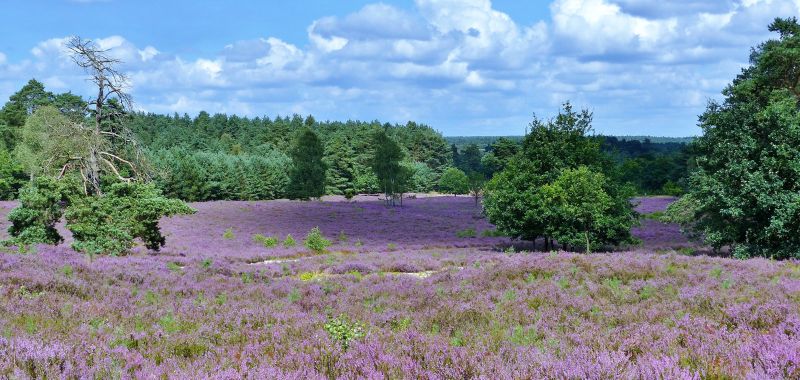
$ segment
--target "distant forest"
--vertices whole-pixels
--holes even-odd
[[[462,149],[471,144],[475,144],[479,146],[489,146],[499,139],[504,138],[517,142],[521,141],[524,136],[445,136],[446,143],[454,145],[460,149]],[[675,144],[686,145],[694,141],[695,137],[671,137],[649,136],[608,136],[600,135],[606,137],[614,137],[618,140],[623,141],[638,141],[641,143],[646,143],[670,145]]]
[[[292,163],[291,151],[301,130],[310,129],[318,135],[324,146],[325,177],[325,194],[379,193],[379,182],[373,170],[374,137],[381,129],[400,146],[404,171],[411,177],[404,189],[409,192],[453,191],[453,187],[442,182],[444,172],[457,169],[463,173],[481,174],[488,180],[518,151],[521,137],[445,137],[431,127],[419,123],[391,124],[375,121],[318,121],[312,116],[247,117],[201,112],[197,116],[138,113],[126,114],[124,123],[142,146],[155,183],[168,196],[190,201],[225,200],[260,200],[286,197]],[[607,155],[621,181],[630,184],[638,194],[679,194],[683,192],[690,160],[687,142],[692,139],[593,136],[595,141]],[[25,164],[25,151],[17,147],[28,129],[36,126],[26,124],[40,119],[29,117],[39,109],[49,108],[68,117],[85,117],[71,110],[83,109],[83,100],[71,94],[54,94],[46,91],[40,82],[32,80],[6,102],[0,114],[0,198],[11,199],[31,175]]]

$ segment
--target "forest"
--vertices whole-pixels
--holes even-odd
[[[335,122],[315,120],[313,116],[258,117],[252,118],[202,112],[193,118],[188,115],[160,115],[133,112],[124,116],[125,125],[136,137],[154,170],[155,183],[166,195],[188,201],[229,200],[268,200],[288,197],[289,172],[281,169],[291,165],[291,150],[298,132],[307,127],[312,129],[323,141],[326,167],[325,194],[338,195],[379,192],[379,184],[370,165],[374,151],[373,134],[383,129],[402,149],[402,165],[412,173],[406,192],[423,193],[434,191],[449,192],[450,188],[442,187],[439,182],[447,168],[456,168],[466,174],[479,172],[488,180],[519,149],[521,138],[446,138],[431,127],[411,121],[403,125],[356,121]],[[683,140],[655,143],[648,139],[641,140],[594,135],[602,149],[615,161],[620,179],[632,185],[639,195],[680,195],[685,187],[690,156]],[[0,162],[4,163],[0,176],[0,199],[12,199],[31,174],[21,163],[19,145],[25,120],[39,108],[52,106],[67,116],[84,107],[83,100],[70,93],[54,94],[46,90],[41,82],[33,79],[13,95],[0,111]]]

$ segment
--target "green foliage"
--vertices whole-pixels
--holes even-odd
[[[4,243],[8,245],[14,245],[23,246],[40,243],[49,244],[58,244],[63,240],[54,225],[62,218],[68,194],[63,183],[49,177],[39,177],[21,189],[19,199],[21,204],[9,213],[8,217],[11,225],[8,231],[12,238]]]
[[[409,162],[405,161],[401,163],[401,170],[406,170],[405,174],[411,176],[404,182],[403,191],[411,192],[424,193],[433,191],[437,184],[437,173],[432,169],[426,165],[420,162]]]
[[[338,317],[329,319],[324,325],[324,329],[335,342],[341,345],[342,350],[347,351],[353,341],[363,338],[365,335],[365,326],[361,323],[356,321],[352,321],[345,315],[341,315]]]
[[[0,144],[0,200],[7,200],[14,199],[17,197],[19,189],[27,182],[28,176],[26,176],[21,165],[16,160],[12,159],[11,155]]]
[[[323,252],[331,245],[331,241],[325,238],[320,231],[319,227],[314,227],[306,236],[304,242],[304,246],[315,253],[319,254]]]
[[[36,111],[27,118],[24,124],[19,130],[19,136],[14,153],[15,160],[24,168],[25,172],[32,176],[45,175],[58,176],[67,163],[75,165],[75,157],[85,157],[89,154],[88,145],[104,146],[96,142],[97,138],[87,128],[78,128],[75,123],[53,106],[44,106],[36,109]]]
[[[315,273],[311,272],[301,272],[298,277],[301,281],[306,282],[313,280],[317,275]]]
[[[60,269],[60,273],[62,273],[65,277],[70,278],[72,278],[74,275],[74,268],[70,265],[65,265]]]
[[[389,136],[385,130],[381,130],[375,133],[373,140],[374,150],[374,154],[372,162],[372,168],[381,188],[387,199],[393,199],[396,193],[401,193],[401,190],[409,179],[408,172],[403,170],[403,168],[400,164],[404,156],[403,152],[400,146]]]
[[[163,150],[150,155],[151,164],[158,168],[157,184],[167,196],[190,201],[225,200],[267,200],[285,197],[290,179],[286,168],[292,164],[288,156],[268,146],[254,147],[254,153],[236,155],[225,153],[194,151],[178,148]]]
[[[633,208],[628,199],[632,193],[619,185],[613,175],[613,164],[600,150],[599,143],[586,135],[591,131],[592,114],[587,111],[575,112],[567,102],[560,113],[552,120],[545,122],[535,118],[530,124],[531,130],[523,141],[521,151],[510,159],[504,170],[494,175],[484,188],[484,212],[499,231],[511,237],[533,240],[544,236],[546,242],[557,235],[559,242],[589,249],[604,244],[614,245],[633,241],[629,230],[636,220]],[[596,206],[582,200],[584,196],[601,204]],[[588,234],[589,244],[585,243]]]
[[[227,240],[231,240],[235,239],[235,235],[233,231],[233,228],[227,228],[223,233],[223,239]]]
[[[266,248],[271,248],[277,246],[278,242],[278,238],[271,236],[265,236],[261,234],[257,234],[252,237],[253,241],[260,244]]]
[[[282,245],[286,248],[296,247],[296,242],[294,238],[293,238],[291,234],[287,234],[285,238],[282,243]]]
[[[470,195],[472,195],[475,200],[475,205],[478,206],[479,204],[479,199],[483,191],[486,181],[486,179],[483,173],[473,171],[468,173],[468,187]]]
[[[466,194],[469,190],[469,179],[465,173],[460,169],[451,167],[445,170],[439,181],[439,189],[443,192],[453,194]]]
[[[322,142],[314,131],[305,127],[299,134],[292,151],[292,167],[288,192],[291,197],[295,199],[308,199],[321,197],[325,192],[326,164],[323,162],[324,150]]]
[[[157,251],[165,245],[165,238],[160,234],[159,220],[163,217],[179,214],[191,214],[195,211],[179,200],[165,198],[159,190],[150,184],[127,183],[112,184],[106,193],[100,196],[82,197],[73,197],[65,215],[68,229],[72,232],[74,240],[72,247],[78,251],[93,255],[98,254],[118,255],[127,252],[134,244],[134,239],[140,238],[148,249]]]
[[[53,104],[54,95],[46,91],[43,84],[34,79],[32,79],[17,92],[11,95],[8,102],[0,110],[0,125],[5,125],[0,134],[0,144],[12,151],[15,147],[18,128],[25,124],[26,118],[40,107]]]
[[[554,238],[560,243],[575,247],[583,247],[587,253],[608,244],[617,244],[631,241],[630,230],[635,221],[634,213],[630,211],[627,198],[618,197],[615,199],[605,190],[608,186],[608,180],[603,174],[595,173],[584,167],[576,169],[565,169],[553,183],[544,185],[539,189],[538,196],[545,205],[550,224],[546,228],[546,236]]]
[[[456,233],[456,236],[460,238],[473,238],[477,236],[477,231],[473,228],[466,228],[468,229],[461,230]]]
[[[725,99],[722,103],[711,102],[699,120],[704,135],[696,140],[693,147],[697,153],[696,168],[691,177],[687,200],[673,213],[676,217],[689,216],[695,221],[686,225],[695,237],[699,237],[716,249],[729,245],[734,256],[741,258],[760,256],[775,258],[800,258],[800,143],[800,80],[800,68],[797,64],[800,59],[800,25],[795,18],[775,20],[769,27],[770,31],[779,32],[780,38],[765,42],[754,49],[751,55],[751,66],[742,71],[723,92]]]

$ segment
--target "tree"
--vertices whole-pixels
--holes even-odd
[[[292,162],[293,164],[290,176],[289,193],[291,198],[304,200],[321,197],[325,192],[326,166],[323,160],[324,152],[324,148],[321,141],[315,132],[308,128],[303,128],[298,135],[291,153]]]
[[[18,190],[23,186],[27,179],[22,167],[6,150],[0,147],[0,200],[10,200],[16,198]]]
[[[354,191],[354,183],[355,175],[354,168],[356,164],[356,155],[351,145],[352,140],[345,132],[333,134],[328,140],[325,145],[325,161],[327,168],[326,179],[326,193],[339,195],[344,194],[349,190]]]
[[[73,130],[84,137],[81,142],[81,155],[72,157],[62,168],[62,172],[71,169],[79,171],[84,182],[84,188],[87,194],[102,194],[101,183],[101,172],[108,172],[121,181],[128,182],[138,179],[148,179],[149,174],[144,168],[143,156],[136,140],[122,122],[132,104],[131,99],[126,90],[128,83],[127,77],[115,68],[121,61],[111,57],[90,40],[84,40],[79,37],[73,37],[66,45],[71,52],[73,61],[87,73],[91,82],[96,86],[97,94],[89,103],[88,110],[93,117],[93,124],[89,126],[79,123],[73,124]]]
[[[387,134],[384,128],[375,133],[373,140],[374,149],[374,154],[372,162],[372,167],[375,175],[386,198],[387,204],[395,205],[395,196],[401,189],[401,176],[405,177],[400,163],[404,156],[403,152],[400,146]]]
[[[134,239],[141,239],[146,247],[153,251],[157,251],[166,244],[166,238],[161,233],[158,225],[161,218],[179,214],[190,214],[196,212],[180,200],[165,198],[152,184],[130,183],[117,183],[110,186],[109,191],[99,196],[72,198],[70,207],[66,211],[67,228],[72,232],[74,240],[72,245],[75,250],[92,255],[101,254],[120,255],[130,250],[134,245]]]
[[[598,142],[590,138],[592,114],[587,111],[575,112],[567,102],[556,117],[546,122],[535,118],[530,125],[530,133],[524,138],[520,152],[512,157],[502,171],[494,175],[484,188],[484,210],[490,221],[497,226],[498,230],[511,237],[534,241],[539,238],[544,238],[545,248],[549,248],[552,235],[563,221],[559,211],[543,197],[542,188],[553,184],[566,170],[584,167],[593,172],[605,174],[604,190],[611,199],[614,207],[609,210],[608,218],[626,222],[620,224],[620,228],[609,231],[603,240],[610,244],[619,244],[631,241],[630,228],[636,220],[633,206],[627,201],[631,193],[617,183],[609,160],[600,150]]]
[[[38,107],[24,124],[22,144],[17,151],[20,157],[25,157],[28,169],[34,179],[22,193],[20,205],[10,213],[12,244],[26,244],[34,242],[57,243],[61,238],[53,227],[64,212],[74,239],[73,247],[83,252],[116,254],[128,250],[135,238],[141,238],[149,249],[158,250],[165,243],[158,226],[159,218],[179,213],[190,213],[194,211],[180,201],[167,199],[151,185],[141,183],[150,179],[149,171],[137,142],[125,126],[126,109],[130,109],[131,102],[124,90],[125,76],[113,68],[119,61],[109,57],[92,42],[75,37],[67,45],[77,65],[85,69],[99,91],[87,112],[93,116],[93,125],[87,126],[81,112],[75,109],[82,103],[70,95],[61,96],[57,105],[60,109],[48,106]],[[101,174],[111,175],[106,182],[111,191],[106,195],[102,190]]]
[[[710,102],[699,122],[704,134],[694,142],[696,168],[690,178],[687,199],[678,205],[684,220],[689,219],[695,221],[685,226],[694,234],[716,249],[729,246],[734,256],[741,258],[760,256],[776,258],[800,258],[800,152],[800,31],[800,25],[795,17],[786,19],[777,18],[769,26],[769,30],[779,34],[779,38],[762,43],[752,51],[749,67],[743,70],[723,92],[724,102]],[[686,219],[687,205],[693,206],[691,217]]]
[[[445,170],[439,181],[439,187],[441,191],[455,195],[460,194],[466,194],[469,190],[469,180],[466,174],[462,170],[452,167]]]
[[[26,246],[32,244],[42,243],[47,244],[59,244],[63,239],[55,227],[63,214],[63,203],[68,199],[68,194],[63,183],[49,177],[39,177],[20,190],[20,206],[11,211],[8,216],[11,225],[8,230],[12,238],[2,243],[6,245]]]
[[[35,79],[32,79],[17,92],[10,96],[9,100],[0,111],[0,126],[5,125],[5,127],[0,129],[1,134],[0,139],[7,149],[11,151],[15,148],[18,129],[25,124],[26,118],[33,113],[40,107],[52,104],[54,99],[53,94],[46,91],[43,84]]]
[[[472,171],[467,175],[468,179],[468,186],[469,192],[474,198],[476,207],[479,206],[479,202],[486,180],[485,176],[481,173]]]
[[[628,202],[627,199],[614,198],[605,190],[608,186],[607,179],[603,174],[590,171],[587,167],[583,166],[577,169],[565,169],[554,182],[542,186],[539,190],[539,196],[548,209],[547,213],[556,221],[547,227],[547,234],[565,246],[582,247],[588,253],[607,244],[617,244],[628,240],[630,229],[635,219],[632,213],[617,212],[620,207],[625,209],[625,205],[619,202]],[[621,240],[620,235],[627,238]]]
[[[474,143],[468,145],[461,154],[458,168],[466,173],[475,172],[484,172],[483,167],[481,163],[481,158],[482,156],[480,148]]]
[[[84,157],[88,155],[89,142],[93,137],[90,131],[71,121],[53,106],[45,106],[37,109],[26,121],[20,132],[19,140],[14,153],[16,159],[23,167],[31,179],[39,175],[63,176],[68,164],[76,157]]]

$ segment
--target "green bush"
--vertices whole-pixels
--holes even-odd
[[[11,225],[8,231],[12,238],[3,244],[8,245],[14,245],[23,246],[40,243],[47,244],[59,244],[63,239],[55,228],[55,224],[61,219],[67,199],[66,191],[63,184],[53,178],[45,177],[38,177],[31,183],[22,188],[19,194],[20,205],[9,213],[8,217]]]
[[[324,328],[333,340],[341,345],[342,349],[346,351],[350,346],[353,341],[365,337],[365,329],[364,325],[356,321],[352,321],[345,315],[341,315],[338,317],[329,319],[327,323],[325,323]]]
[[[107,193],[100,196],[88,197],[74,197],[66,212],[67,228],[72,232],[74,240],[72,245],[75,250],[89,254],[106,254],[117,255],[125,253],[133,247],[135,238],[140,238],[148,249],[157,251],[166,244],[165,238],[160,234],[159,220],[163,217],[179,214],[190,214],[196,212],[181,201],[163,197],[160,191],[151,185],[134,183],[118,183],[112,185]]]
[[[468,229],[461,230],[456,233],[457,237],[462,238],[473,238],[477,236],[476,230],[473,228],[466,228]]]
[[[321,233],[319,227],[314,227],[307,235],[304,241],[305,247],[317,254],[324,252],[331,244],[331,241],[325,238]]]
[[[285,248],[289,248],[294,247],[296,246],[296,242],[294,238],[293,238],[291,234],[287,234],[285,238],[282,243]]]
[[[278,239],[272,236],[265,236],[261,234],[257,234],[253,236],[253,241],[262,245],[266,248],[270,248],[275,247],[278,243]]]

